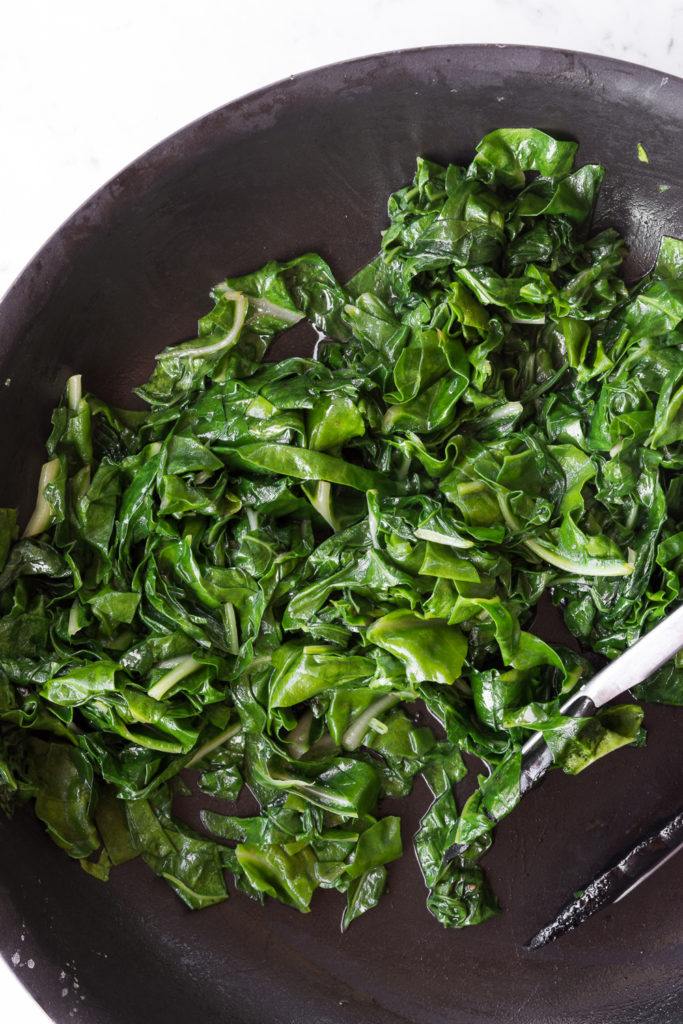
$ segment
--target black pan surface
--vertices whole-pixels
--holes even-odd
[[[137,160],[87,202],[43,248],[12,288],[0,309],[0,437],[1,504],[30,505],[52,407],[69,373],[82,371],[87,388],[116,404],[127,404],[131,387],[151,371],[153,354],[168,343],[191,335],[215,281],[306,250],[320,251],[343,280],[375,253],[390,191],[411,179],[416,154],[467,163],[478,140],[495,127],[531,125],[580,142],[580,162],[602,162],[608,167],[597,222],[624,232],[631,249],[627,270],[632,277],[651,266],[661,234],[683,235],[683,81],[640,67],[577,53],[521,47],[452,46],[381,55],[324,68],[266,88],[202,118]],[[207,1024],[508,1024],[677,1023],[683,1019],[683,866],[674,860],[629,898],[542,951],[525,954],[520,944],[645,824],[667,815],[680,803],[682,710],[649,706],[647,749],[623,749],[576,778],[551,774],[499,829],[488,864],[505,912],[480,927],[455,933],[441,929],[424,909],[423,884],[409,841],[429,797],[417,787],[404,826],[405,857],[390,872],[391,891],[380,906],[340,935],[341,899],[335,894],[321,894],[308,917],[272,902],[263,908],[238,893],[222,906],[192,913],[142,864],[120,867],[107,886],[91,878],[53,846],[28,808],[0,825],[0,948],[36,998],[58,1024],[178,1024],[189,1021]],[[637,143],[642,142],[651,162],[638,161]]]

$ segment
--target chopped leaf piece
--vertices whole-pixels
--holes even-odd
[[[480,864],[497,824],[520,800],[521,748],[530,731],[541,730],[557,767],[573,775],[620,747],[644,743],[643,711],[634,703],[604,708],[590,719],[567,718],[559,708],[594,672],[586,658],[535,634],[537,602],[552,601],[582,648],[613,660],[680,602],[683,573],[683,241],[664,237],[652,273],[628,286],[621,273],[626,243],[611,227],[592,234],[591,220],[605,172],[601,165],[574,166],[577,142],[557,140],[539,129],[506,127],[485,136],[467,168],[419,159],[414,180],[389,197],[389,221],[378,255],[344,286],[321,256],[308,253],[218,283],[193,339],[163,348],[150,379],[137,389],[146,411],[114,410],[71,377],[53,417],[34,512],[20,537],[15,510],[0,509],[0,806],[6,811],[29,799],[51,838],[97,879],[137,855],[192,909],[227,899],[225,872],[252,899],[275,898],[306,913],[318,887],[346,895],[343,929],[378,902],[403,851],[400,816],[380,801],[407,797],[420,775],[433,795],[413,841],[427,890],[427,909],[447,928],[481,923],[499,911]],[[273,339],[304,319],[321,334],[315,357],[267,361]],[[683,656],[635,688],[641,698],[683,707]],[[455,788],[469,771],[463,753],[478,759],[476,786],[464,803]],[[200,801],[201,832],[182,821],[182,798]]]

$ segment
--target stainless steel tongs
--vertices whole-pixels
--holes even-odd
[[[639,838],[638,842],[592,880],[579,895],[562,907],[554,919],[529,940],[525,948],[536,949],[577,926],[606,904],[618,902],[683,848],[683,806],[666,822],[659,824]],[[623,654],[605,667],[561,707],[562,714],[587,718],[610,700],[643,681],[683,648],[683,605],[664,619]],[[541,778],[552,764],[552,757],[540,733],[534,733],[522,748],[522,771],[519,790],[524,794]]]

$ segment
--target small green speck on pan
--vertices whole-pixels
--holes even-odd
[[[649,159],[646,151],[643,145],[639,142],[637,147],[638,157],[640,161],[645,163],[649,163]]]
[[[669,190],[670,186],[666,184],[662,184],[660,185],[659,186],[659,191],[662,192]]]

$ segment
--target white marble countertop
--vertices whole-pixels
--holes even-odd
[[[0,136],[3,140],[3,158],[0,162],[0,297],[50,234],[93,192],[139,154],[191,120],[262,85],[323,64],[392,49],[444,43],[509,43],[548,46],[591,52],[651,66],[669,74],[683,76],[683,5],[661,0],[573,0],[569,3],[552,0],[431,0],[426,8],[409,0],[347,0],[334,6],[321,0],[252,0],[247,5],[223,0],[122,0],[103,6],[88,0],[24,0],[4,6],[0,42]],[[15,1024],[45,1024],[47,1018],[18,983],[34,962],[19,948],[10,967],[0,960],[0,1006],[3,1020]]]

